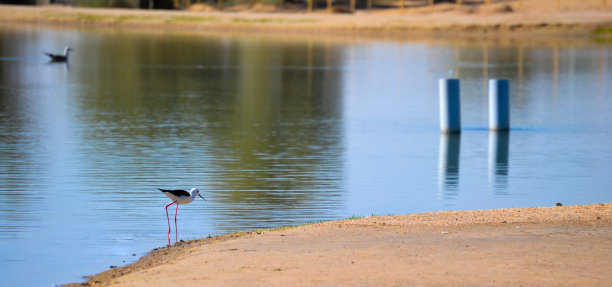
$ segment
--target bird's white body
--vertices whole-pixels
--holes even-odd
[[[196,188],[192,188],[189,192],[188,190],[189,195],[185,194],[174,194],[170,192],[164,192],[164,194],[168,197],[173,201],[174,201],[178,204],[187,204],[192,202],[195,198],[195,197],[199,195],[199,190]]]
[[[72,48],[70,47],[65,47],[64,51],[64,55],[67,59],[69,55],[70,50],[71,52],[72,50]]]

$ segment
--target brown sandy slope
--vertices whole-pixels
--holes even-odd
[[[134,264],[106,271],[92,277],[84,285],[97,286],[342,286],[610,286],[612,277],[612,203],[582,206],[442,212],[368,218],[330,222],[305,226],[222,236],[187,242],[154,251]]]
[[[311,13],[299,12],[270,12],[256,13],[251,10],[240,12],[215,11],[207,12],[179,11],[150,11],[131,9],[88,9],[52,6],[41,6],[35,7],[0,5],[0,23],[29,23],[79,26],[164,29],[216,31],[244,31],[330,33],[355,34],[387,34],[406,35],[434,33],[448,35],[468,34],[505,35],[535,34],[556,35],[590,35],[597,32],[612,35],[612,2],[603,8],[600,0],[563,0],[561,9],[537,3],[551,3],[555,1],[524,1],[523,7],[519,11],[516,1],[508,1],[489,6],[466,6],[458,10],[456,5],[448,3],[436,5],[433,10],[426,7],[405,9],[403,13],[398,9],[366,11],[361,10],[354,14],[333,14],[322,12]]]

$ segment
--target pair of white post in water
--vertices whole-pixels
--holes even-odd
[[[443,133],[458,133],[461,131],[460,116],[460,88],[459,79],[439,79],[439,86],[440,114],[440,128]],[[489,129],[492,131],[509,131],[509,87],[508,80],[502,79],[489,79]]]

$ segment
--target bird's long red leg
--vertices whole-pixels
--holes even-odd
[[[171,231],[171,229],[169,221],[168,207],[171,206],[171,205],[176,203],[176,201],[175,201],[167,205],[166,206],[166,210],[168,222],[168,228],[169,226],[168,235],[168,245],[170,245],[170,236],[169,238]],[[177,205],[178,207],[178,204]]]
[[[176,235],[175,242],[178,242],[178,235],[177,220],[178,208],[179,204],[177,202],[176,206],[175,217],[175,233]]]

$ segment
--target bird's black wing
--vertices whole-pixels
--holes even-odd
[[[65,61],[66,59],[66,57],[61,55],[52,54],[48,53],[46,53],[44,54],[50,57],[52,61]]]
[[[188,191],[182,190],[169,190],[158,188],[161,191],[165,193],[169,193],[175,195],[173,196],[182,197],[189,197],[191,196]]]

